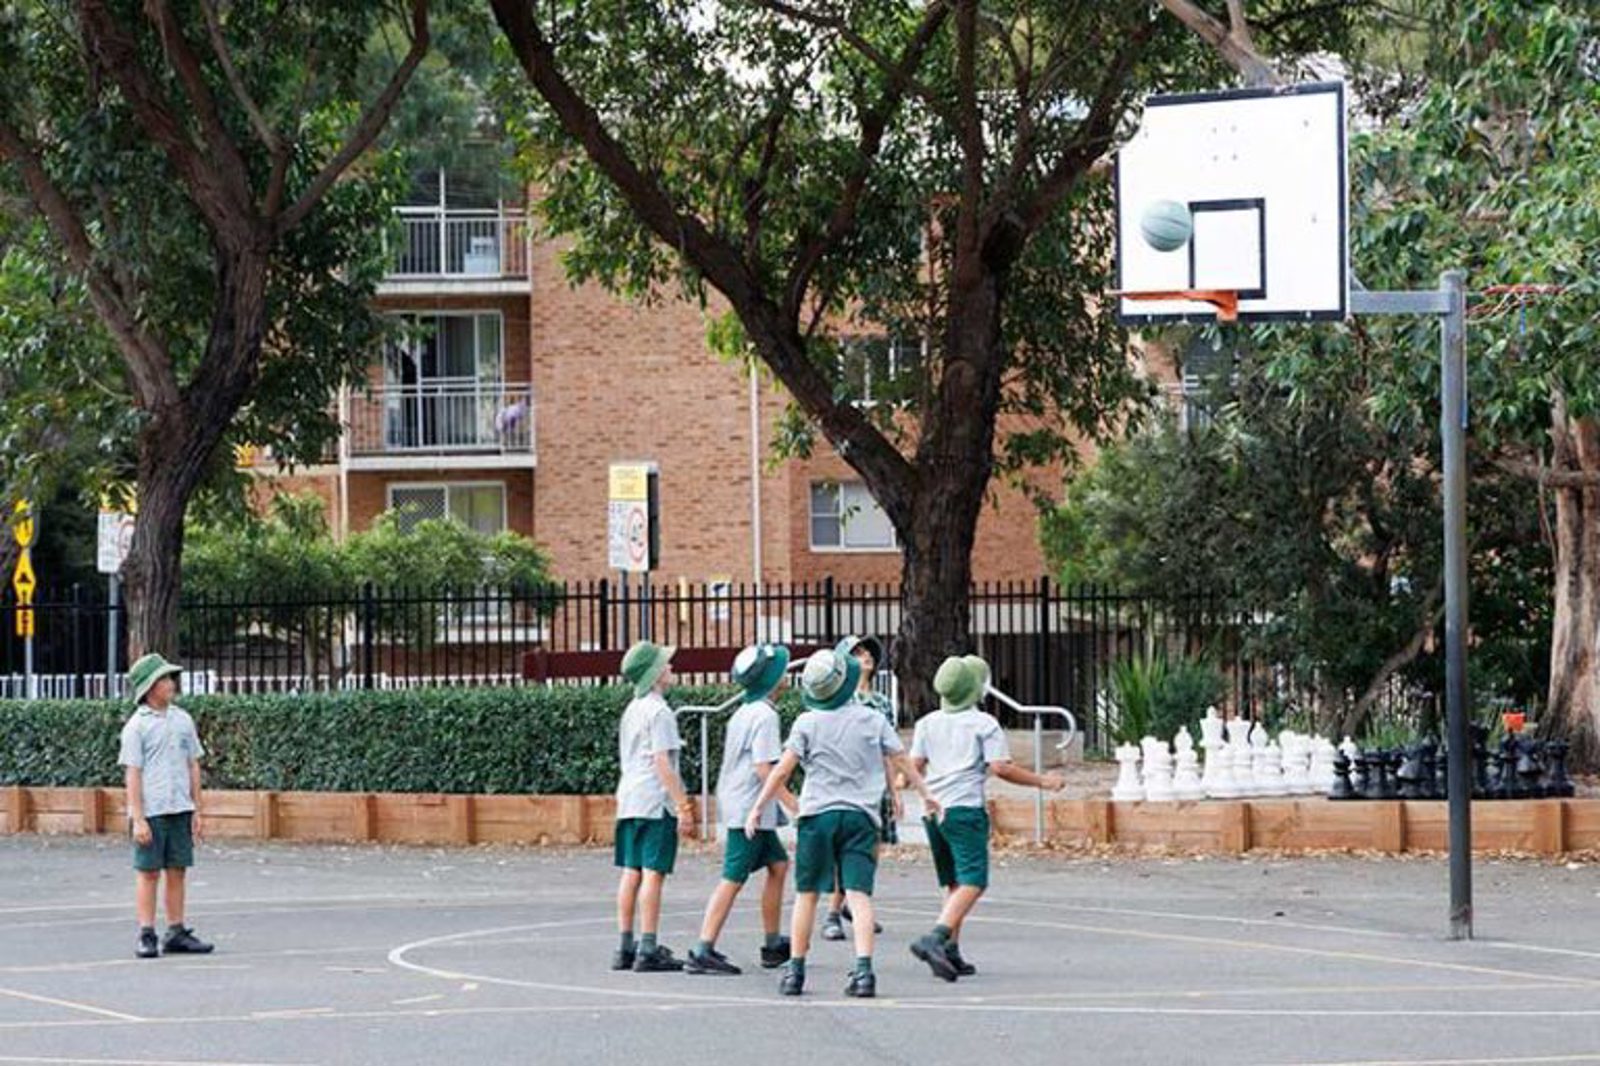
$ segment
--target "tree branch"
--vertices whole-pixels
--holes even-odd
[[[1272,86],[1281,84],[1282,80],[1277,71],[1254,47],[1241,0],[1228,0],[1230,24],[1226,26],[1188,0],[1160,0],[1162,6],[1214,49],[1222,59],[1235,68],[1248,86]]]
[[[1492,461],[1498,469],[1516,476],[1532,479],[1542,488],[1591,489],[1600,489],[1600,471],[1566,470],[1553,469],[1541,463],[1535,463],[1504,457]]]
[[[0,117],[0,159],[17,165],[30,196],[58,238],[72,267],[84,276],[91,300],[121,350],[136,400],[144,410],[157,410],[177,403],[180,395],[168,354],[162,345],[145,330],[131,304],[131,296],[97,260],[94,247],[77,212],[51,180],[37,152],[8,121]]]
[[[1380,667],[1365,691],[1342,721],[1341,733],[1355,733],[1394,674],[1416,659],[1443,617],[1444,606],[1440,601],[1443,594],[1442,580],[1431,589],[1422,606],[1424,620],[1404,646],[1391,655]]]
[[[263,146],[275,160],[283,149],[282,140],[270,125],[243,81],[234,62],[221,27],[214,0],[200,0],[200,5],[206,24],[213,52],[237,101],[246,112],[253,130]]]
[[[925,11],[922,21],[899,60],[890,70],[889,80],[877,105],[861,115],[856,167],[846,178],[839,197],[822,232],[811,238],[795,257],[786,285],[784,314],[798,320],[811,277],[823,258],[854,225],[861,198],[881,147],[888,122],[900,105],[917,69],[949,14],[949,0],[932,0]],[[773,3],[777,0],[759,0],[764,3]]]
[[[367,109],[342,147],[315,176],[294,204],[277,217],[277,234],[286,233],[298,225],[321,200],[334,183],[355,160],[365,153],[381,132],[414,71],[420,65],[430,46],[430,30],[427,0],[411,0],[411,46],[380,95]]]

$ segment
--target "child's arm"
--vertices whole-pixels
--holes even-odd
[[[904,784],[897,781],[898,775],[894,764],[889,757],[885,757],[884,762],[886,783],[891,800],[892,813],[895,821],[904,821],[904,806],[900,791]]]
[[[798,815],[798,800],[785,783],[777,792],[776,799],[791,815]],[[776,763],[755,763],[754,770],[759,779],[764,783],[775,768]]]
[[[1018,766],[1013,762],[1008,760],[989,763],[989,770],[994,776],[1011,783],[1024,786],[1041,788],[1052,791],[1062,791],[1065,786],[1064,778],[1057,774],[1038,774]]]
[[[780,789],[787,793],[786,785],[793,772],[798,765],[799,757],[793,750],[786,750],[775,765],[771,767],[764,777],[763,787],[753,804],[744,826],[747,837],[753,838],[758,830],[761,812],[778,794]]]
[[[197,842],[202,841],[203,833],[202,816],[203,812],[201,771],[199,761],[195,759],[190,761],[191,794],[195,805],[195,810],[192,819],[192,838]]]
[[[652,757],[655,773],[673,800],[677,814],[681,822],[692,827],[694,811],[679,774],[672,764],[670,751],[657,751]]]
[[[943,809],[928,787],[920,771],[904,752],[899,752],[890,757],[893,764],[898,767],[922,799],[926,813],[938,819]]]
[[[151,830],[142,810],[142,768],[134,766],[126,766],[125,773],[126,806],[135,841],[142,845],[149,844],[152,838]]]

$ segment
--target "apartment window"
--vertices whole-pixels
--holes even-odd
[[[861,551],[892,551],[898,547],[893,527],[885,513],[860,482],[816,482],[811,485],[810,502],[810,530],[811,548],[819,550]]]
[[[499,312],[453,312],[447,313],[401,314],[394,316],[403,325],[402,334],[387,346],[385,364],[387,384],[400,386],[423,385],[433,382],[500,382],[503,369],[503,324]]]
[[[389,508],[397,513],[400,529],[409,531],[422,521],[430,519],[453,518],[474,531],[490,536],[506,530],[506,508],[505,485],[501,482],[439,484],[391,485],[389,489]]]
[[[1177,389],[1179,429],[1187,432],[1209,427],[1215,420],[1217,406],[1231,389],[1234,377],[1234,352],[1218,346],[1203,333],[1197,333],[1183,351],[1181,371],[1181,386]]]
[[[858,404],[901,403],[906,399],[907,375],[921,366],[923,359],[922,343],[918,340],[877,336],[843,337],[839,349],[839,378],[844,395]]]

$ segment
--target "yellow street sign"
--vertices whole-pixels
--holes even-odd
[[[651,465],[642,463],[613,463],[609,469],[609,500],[614,501],[644,501],[648,499],[648,483]]]
[[[35,621],[34,610],[28,606],[17,609],[16,620],[16,633],[17,637],[32,638],[35,634]]]
[[[25,550],[32,546],[35,536],[35,524],[32,514],[30,500],[18,500],[14,507],[13,516],[13,527],[15,538],[19,546]]]
[[[13,575],[12,583],[20,604],[24,606],[31,605],[36,585],[36,578],[31,563],[31,557],[29,551],[25,550],[19,556]]]

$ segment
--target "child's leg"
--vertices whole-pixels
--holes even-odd
[[[617,898],[617,920],[619,933],[631,935],[634,929],[636,905],[641,882],[641,870],[634,868],[625,868],[620,876]]]
[[[166,916],[169,926],[180,926],[184,925],[186,896],[186,870],[182,868],[168,868],[165,872],[165,902]]]
[[[949,892],[939,920],[940,925],[950,930],[948,940],[954,942],[958,940],[962,924],[985,891],[985,888],[971,885],[959,885],[952,888]]]
[[[719,936],[734,902],[743,886],[738,881],[721,880],[713,891],[708,902],[699,938],[703,944],[714,945]]]
[[[791,929],[791,953],[793,958],[803,960],[807,954],[820,894],[813,892],[797,892],[793,907]]]
[[[829,916],[836,916],[841,915],[846,896],[844,891],[839,887],[836,879],[834,891],[830,895],[828,910]]]
[[[767,876],[762,895],[761,906],[763,933],[771,937],[779,932],[781,924],[781,909],[785,883],[789,866],[788,862],[778,862],[767,866]]]
[[[854,943],[857,958],[869,958],[873,955],[875,931],[872,897],[866,893],[854,890],[847,890],[847,896],[853,917],[852,924]]]
[[[156,919],[156,904],[160,871],[150,871],[138,870],[136,874],[136,914],[140,928],[154,928]]]
[[[658,931],[665,874],[654,870],[643,870],[639,890],[640,922],[641,937],[654,937]]]

